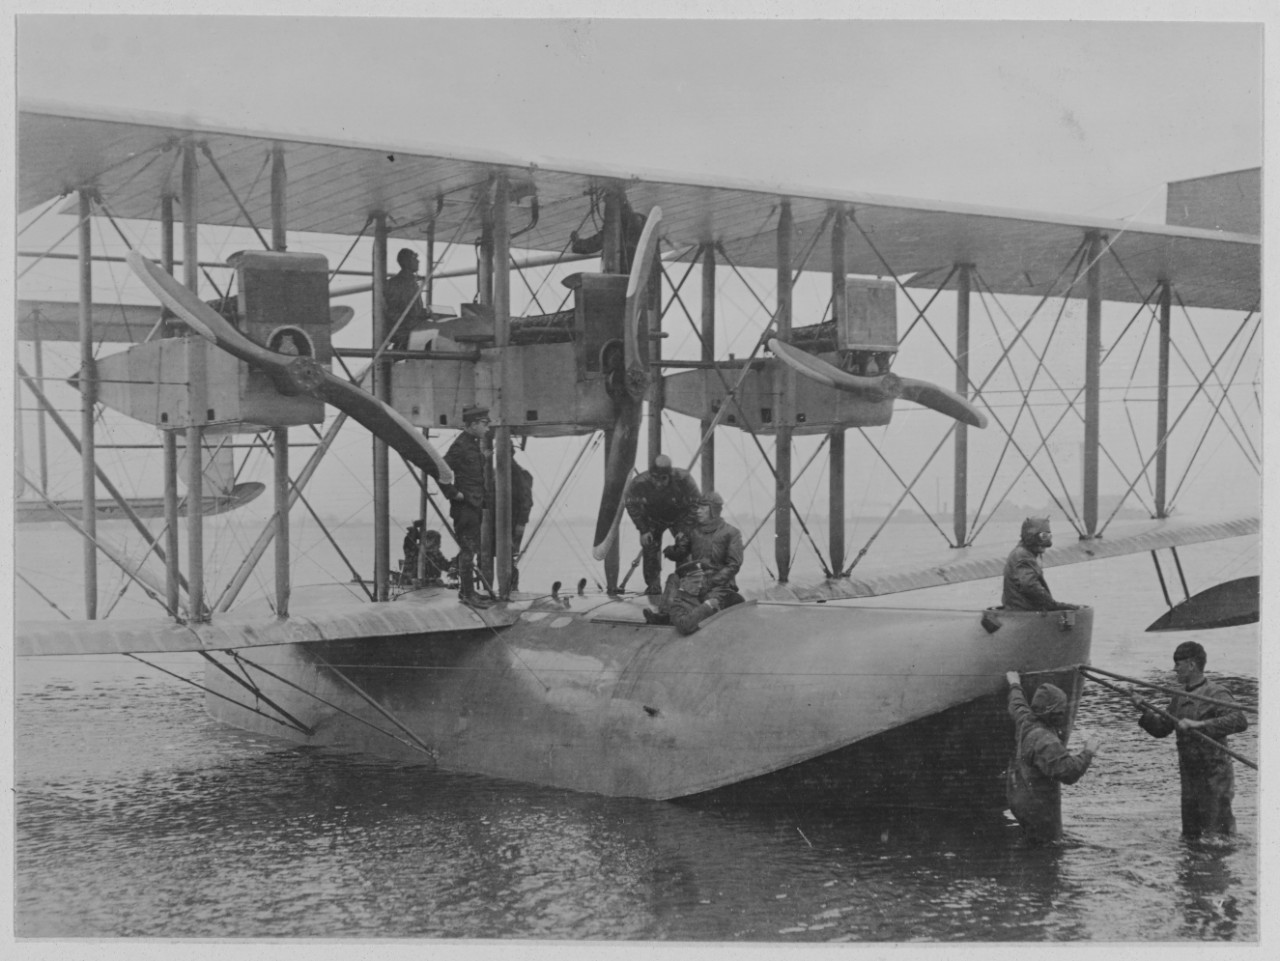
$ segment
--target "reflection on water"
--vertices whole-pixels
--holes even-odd
[[[200,693],[179,691],[139,666],[46,662],[19,670],[16,930],[19,936],[318,937],[329,936],[810,941],[1257,939],[1255,775],[1241,769],[1236,807],[1243,834],[1229,844],[1190,846],[1179,839],[1176,756],[1135,729],[1131,711],[1096,687],[1086,689],[1080,722],[1103,736],[1106,749],[1086,779],[1064,791],[1068,844],[1060,850],[1024,849],[1010,820],[961,821],[931,812],[853,810],[837,804],[712,805],[599,798],[280,744],[217,726],[204,715]],[[1253,680],[1227,678],[1241,695],[1257,695]],[[1256,753],[1256,731],[1237,739],[1242,753]]]

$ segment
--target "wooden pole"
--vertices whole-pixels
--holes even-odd
[[[705,363],[712,363],[715,359],[716,257],[714,242],[707,242],[702,245],[701,302],[701,360]],[[706,418],[700,423],[700,436],[706,437],[701,456],[701,483],[703,491],[715,490],[715,439],[712,419]]]
[[[272,148],[271,191],[272,237],[272,250],[282,252],[287,250],[287,173],[284,157],[283,145],[276,141]]]
[[[177,615],[180,599],[178,476],[177,437],[174,429],[161,429],[163,452],[163,474],[165,538],[166,601],[170,611]],[[166,193],[161,199],[161,248],[162,266],[171,276],[174,272],[175,250],[173,195]]]
[[[791,539],[791,473],[795,380],[795,373],[791,368],[779,365],[777,372],[779,391],[778,409],[772,412],[777,425],[775,464],[777,474],[775,488],[775,560],[779,584],[786,584],[789,578]],[[782,198],[777,229],[777,335],[779,340],[789,343],[792,327],[792,272],[791,267],[793,222],[790,198]]]
[[[39,473],[41,490],[45,491],[49,490],[48,477],[48,465],[46,415],[42,411],[38,413],[36,425],[37,430]],[[44,378],[43,344],[39,321],[34,326],[34,366],[37,383],[43,386]]]
[[[96,367],[93,351],[92,309],[93,305],[92,272],[92,224],[90,218],[92,206],[92,192],[85,187],[78,191],[79,235],[79,313],[81,420],[82,525],[86,535],[83,545],[85,619],[97,619],[96,507],[95,435]]]
[[[1160,296],[1160,318],[1157,409],[1157,443],[1155,496],[1156,518],[1167,518],[1167,459],[1171,326],[1171,284],[1167,281],[1162,281]]]
[[[1092,539],[1097,533],[1098,504],[1100,407],[1101,326],[1101,257],[1104,237],[1099,232],[1090,232],[1088,258],[1085,369],[1085,414],[1083,500],[1085,536]]]
[[[195,334],[187,334],[189,417],[186,432],[186,457],[189,616],[193,621],[202,622],[209,619],[205,604],[203,568],[203,427],[207,420],[207,352],[212,347]],[[184,284],[195,293],[199,290],[198,240],[198,176],[197,145],[189,140],[183,147],[182,202],[183,212],[183,250]]]
[[[290,575],[289,504],[290,483],[289,476],[289,431],[285,426],[273,430],[273,487],[276,534],[275,541],[275,568],[276,614],[280,617],[288,617],[291,591]],[[272,150],[271,191],[271,224],[272,250],[280,252],[287,250],[287,175],[282,144],[274,143]]]
[[[512,355],[508,349],[510,342],[510,271],[509,184],[505,175],[499,175],[495,182],[493,213],[493,240],[494,340],[499,356],[499,388],[494,434],[496,453],[494,518],[497,578],[497,591],[500,599],[506,600],[510,598],[512,573],[511,421],[515,418]]]
[[[838,577],[844,568],[845,546],[845,430],[841,426],[829,430],[829,460],[828,522],[830,563],[833,574]],[[842,332],[848,330],[846,217],[843,205],[836,205],[833,211],[831,235],[831,250],[832,308],[837,330]]]
[[[425,299],[429,311],[433,302],[435,231],[435,222],[433,218],[427,225],[425,272]],[[426,476],[422,476],[421,480],[419,500],[419,519],[422,523],[421,528],[425,536],[429,502],[428,484]],[[419,549],[415,567],[415,577],[418,582],[424,582],[426,578],[426,550],[425,537],[419,542]],[[430,431],[424,427],[423,432],[424,437],[429,437]]]
[[[493,198],[488,185],[483,188],[479,204],[482,228],[478,277],[480,304],[494,308],[495,251]],[[482,511],[480,542],[478,556],[478,575],[485,585],[494,586],[494,550],[495,514],[493,507],[486,503]],[[485,492],[494,492],[496,485],[493,462],[492,433],[482,438],[484,485]]]
[[[957,266],[958,275],[955,390],[961,397],[968,398],[971,307],[971,264],[961,264]],[[966,547],[968,541],[967,498],[968,425],[957,421],[954,430],[953,526],[956,547]]]
[[[386,442],[374,436],[372,441],[374,526],[374,563],[375,601],[389,600],[390,542],[389,481],[389,454]],[[382,348],[389,332],[390,323],[386,315],[384,286],[387,275],[388,251],[387,221],[385,212],[378,211],[374,217],[375,226],[372,257],[373,287],[373,304],[372,343],[375,351]],[[373,372],[373,396],[390,402],[391,361],[383,359],[375,362]]]
[[[606,191],[603,218],[603,244],[601,253],[602,269],[604,273],[622,274],[625,269],[623,223],[623,204],[626,194],[621,186],[613,185]],[[607,594],[617,594],[620,568],[620,537],[615,537],[607,550],[604,562]],[[605,430],[604,462],[607,467],[615,439],[613,430]]]

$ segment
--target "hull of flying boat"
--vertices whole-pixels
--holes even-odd
[[[1088,662],[1093,612],[1000,614],[1000,627],[990,634],[982,625],[982,612],[753,602],[722,612],[689,637],[642,621],[643,601],[576,596],[559,602],[512,603],[524,609],[510,625],[411,636],[282,645],[249,651],[247,671],[266,696],[313,730],[312,736],[288,735],[285,728],[219,698],[208,698],[208,710],[222,721],[261,733],[432,764],[443,769],[613,796],[671,799],[729,788],[803,781],[834,795],[883,795],[915,780],[931,790],[948,780],[968,786],[986,807],[1002,804],[1001,774],[1013,733],[1005,711],[1005,671],[1040,672],[1069,692],[1079,690],[1072,665]],[[437,590],[408,594],[396,603],[458,606],[452,592]],[[244,692],[220,672],[210,671],[207,681],[217,693],[243,698]]]

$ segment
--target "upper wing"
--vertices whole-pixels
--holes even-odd
[[[855,577],[828,580],[812,586],[780,585],[762,592],[759,599],[813,601],[878,596],[1002,576],[1007,548],[994,552],[988,548],[969,548],[952,551],[943,564],[907,564],[875,570]],[[1244,517],[1213,521],[1172,519],[1129,525],[1126,531],[1115,525],[1116,534],[1051,548],[1040,557],[1044,567],[1060,566],[1258,533],[1258,517]]]
[[[19,111],[18,196],[21,210],[87,184],[97,184],[119,217],[156,219],[156,202],[172,175],[171,164],[151,162],[187,133],[198,134],[256,222],[269,220],[269,196],[251,189],[274,142],[283,142],[289,174],[290,229],[357,236],[364,230],[372,201],[396,216],[389,226],[392,236],[413,237],[422,222],[434,220],[438,235],[472,234],[477,230],[470,189],[495,169],[536,187],[540,205],[539,221],[520,237],[523,248],[561,252],[586,213],[592,192],[603,178],[627,182],[631,207],[642,212],[658,205],[664,210],[663,237],[687,259],[699,243],[717,241],[735,266],[776,268],[775,216],[779,196],[790,196],[798,250],[822,228],[832,204],[844,204],[852,216],[846,254],[850,274],[915,274],[911,284],[941,286],[955,263],[976,263],[986,286],[997,293],[1086,295],[1059,273],[1088,232],[1101,232],[1112,255],[1099,261],[1103,299],[1141,303],[1158,281],[1171,280],[1186,306],[1252,310],[1260,300],[1260,237],[1216,231],[927,202],[853,192],[688,178],[679,183],[666,175],[453,150],[400,149],[397,145],[283,141],[267,133],[191,127],[176,117],[167,125],[91,116],[67,107],[33,107]],[[240,206],[220,181],[210,178],[201,184],[201,223],[232,225],[244,221]],[[806,260],[806,270],[830,271],[830,245],[817,244]]]

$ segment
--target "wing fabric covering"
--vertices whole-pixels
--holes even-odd
[[[998,577],[1002,575],[1006,557],[1012,544],[999,547],[968,548],[951,551],[945,564],[931,564],[924,561],[881,568],[868,567],[865,573],[858,571],[856,576],[829,579],[813,585],[778,585],[754,595],[761,600],[822,601],[871,597]],[[1055,567],[1168,548],[1258,534],[1259,522],[1256,516],[1216,520],[1174,519],[1126,524],[1124,530],[1111,530],[1106,536],[1051,548],[1040,557],[1044,567]],[[991,600],[992,605],[999,603],[999,589],[996,585]]]
[[[1202,591],[1172,607],[1146,629],[1150,632],[1201,630],[1255,623],[1260,620],[1260,578],[1255,575],[1224,582]]]
[[[135,250],[126,256],[130,267],[156,296],[196,332],[223,350],[267,374],[279,392],[288,395],[305,394],[336,407],[358,422],[411,463],[441,483],[452,483],[452,471],[437,450],[402,415],[361,387],[337,376],[311,358],[276,353],[251,340],[160,267]]]
[[[772,337],[768,344],[771,352],[800,375],[828,387],[876,402],[900,397],[941,413],[963,423],[979,428],[985,428],[988,422],[984,414],[967,400],[952,391],[929,382],[906,378],[890,373],[872,377],[849,374],[824,359]]]
[[[624,336],[625,382],[623,389],[613,392],[616,411],[611,443],[606,463],[604,488],[594,537],[593,558],[602,561],[616,539],[625,503],[625,490],[635,463],[641,424],[642,404],[648,381],[639,344],[640,313],[656,251],[658,226],[662,218],[662,209],[655,207],[650,210],[638,242],[627,286],[624,317]]]
[[[114,619],[102,621],[22,621],[16,625],[14,654],[25,657],[36,656],[121,653],[172,653],[242,649],[276,645],[417,635],[427,644],[432,636],[479,632],[486,638],[519,619],[520,610],[495,608],[479,611],[457,603],[455,591],[444,589],[390,603],[370,604],[363,594],[348,593],[350,585],[330,585],[322,588],[302,589],[294,594],[295,608],[307,610],[282,619],[263,609],[221,613],[213,623],[185,623],[156,619]]]

